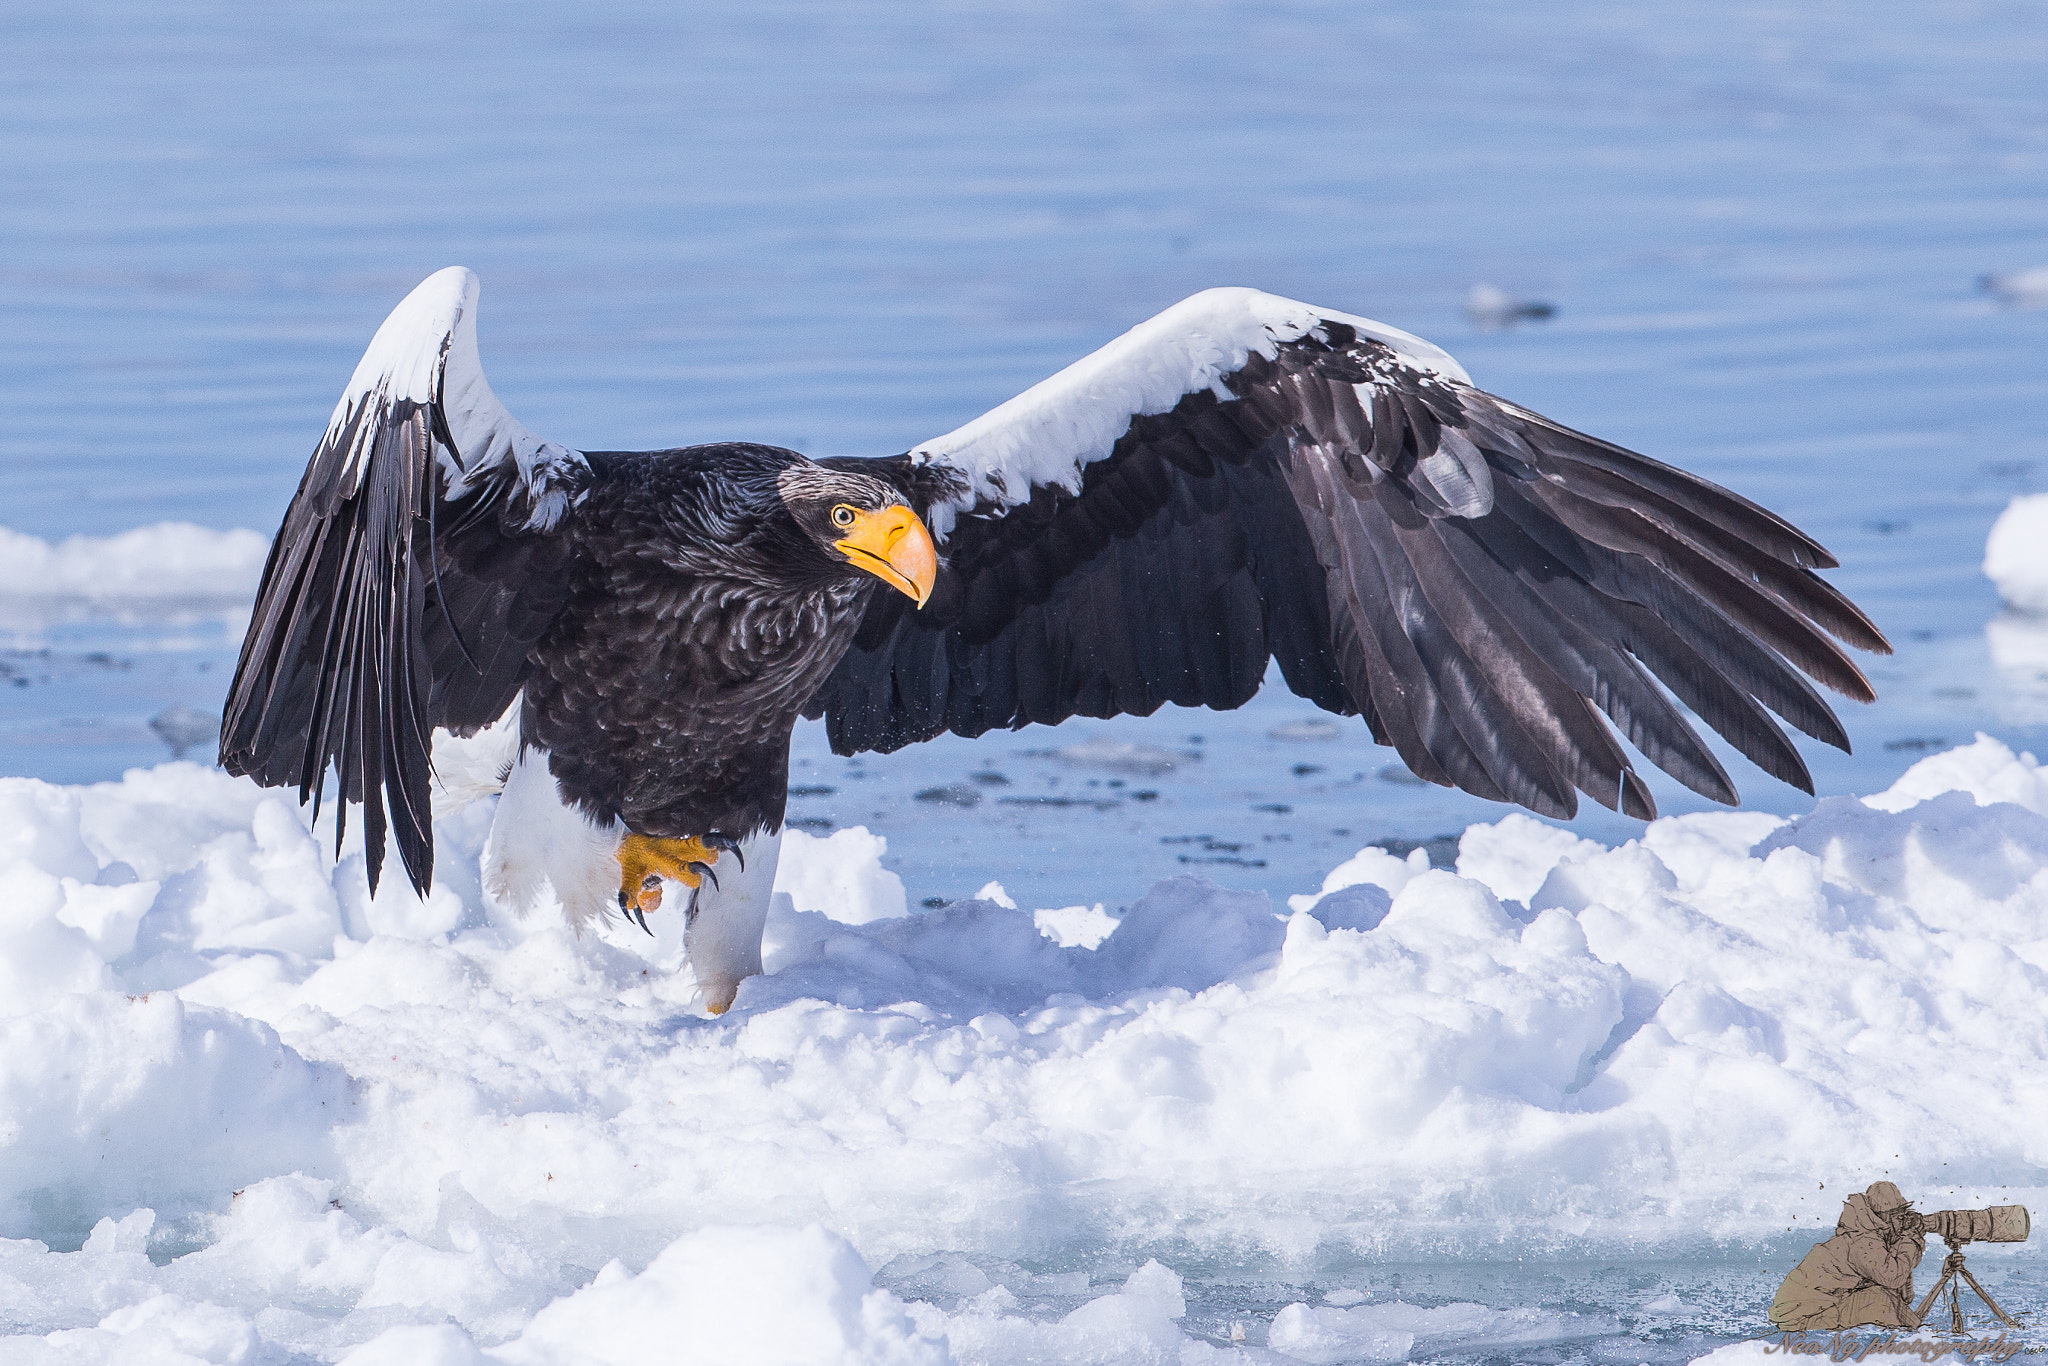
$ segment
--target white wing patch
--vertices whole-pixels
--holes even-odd
[[[392,421],[400,403],[440,407],[456,449],[439,453],[449,480],[448,498],[459,498],[479,475],[512,466],[533,507],[528,526],[535,530],[550,530],[570,504],[556,477],[564,466],[584,464],[581,453],[539,438],[514,419],[488,387],[479,359],[475,326],[480,280],[466,267],[448,267],[428,277],[399,303],[376,332],[334,411],[321,444],[344,457],[343,496],[354,494],[366,474],[377,437]]]
[[[1462,384],[1470,378],[1450,355],[1418,337],[1380,323],[1245,288],[1215,288],[1197,294],[1141,324],[1095,352],[962,427],[912,449],[912,461],[938,463],[963,475],[968,485],[961,496],[930,509],[932,533],[943,541],[957,513],[985,501],[1004,508],[1027,502],[1035,485],[1057,485],[1078,493],[1083,467],[1108,456],[1134,417],[1169,412],[1185,395],[1207,389],[1228,400],[1224,377],[1243,367],[1253,353],[1272,360],[1280,345],[1301,339],[1325,322],[1340,322],[1385,345],[1416,370]]]

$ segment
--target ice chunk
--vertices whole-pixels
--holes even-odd
[[[908,914],[907,900],[900,876],[880,865],[888,844],[885,838],[858,826],[838,830],[822,839],[793,828],[785,830],[775,885],[776,891],[787,893],[798,910],[817,911],[843,923],[860,924]]]
[[[256,1360],[257,1334],[247,1318],[233,1310],[205,1302],[195,1303],[167,1292],[107,1314],[95,1328],[54,1332],[45,1339],[54,1352],[49,1360],[114,1363],[132,1361],[200,1362],[236,1366]]]
[[[73,536],[56,543],[0,526],[0,622],[20,630],[63,615],[66,608],[85,603],[101,610],[179,605],[237,607],[253,600],[271,538],[251,530],[218,531],[188,523],[164,522],[105,537]]]
[[[469,1334],[451,1323],[432,1326],[407,1325],[390,1329],[343,1358],[340,1366],[492,1366]]]
[[[1537,300],[1518,300],[1497,286],[1482,282],[1471,286],[1464,301],[1463,310],[1469,320],[1482,330],[1492,331],[1504,329],[1522,320],[1545,320],[1556,314],[1555,304]]]
[[[134,997],[97,991],[71,997],[0,1025],[0,1227],[46,1229],[55,1241],[91,1223],[104,1211],[150,1205],[160,1212],[215,1207],[235,1189],[272,1173],[318,1168],[329,1160],[328,1134],[352,1114],[345,1074],[332,1064],[308,1062],[263,1024],[217,1009],[188,1006],[170,991]]]
[[[2048,265],[2019,270],[1986,274],[1979,279],[1979,288],[2009,306],[2021,308],[2048,308]]]
[[[1308,1363],[1390,1362],[1406,1360],[1414,1346],[1414,1335],[1409,1331],[1375,1325],[1368,1317],[1353,1317],[1353,1312],[1340,1307],[1314,1308],[1298,1301],[1279,1310],[1268,1332],[1267,1346],[1289,1358]]]
[[[1327,929],[1372,930],[1383,921],[1392,903],[1392,898],[1384,888],[1372,883],[1360,883],[1324,895],[1314,901],[1308,912]]]
[[[1495,1310],[1479,1304],[1456,1303],[1430,1308],[1398,1302],[1351,1309],[1290,1304],[1274,1318],[1267,1345],[1293,1359],[1320,1364],[1406,1360],[1411,1353],[1434,1356],[1514,1349],[1600,1336],[1618,1331],[1620,1325],[1611,1317],[1525,1308]]]
[[[1118,927],[1118,920],[1107,913],[1101,903],[1038,910],[1033,913],[1034,922],[1041,932],[1063,947],[1096,948]]]
[[[951,1359],[945,1343],[920,1331],[889,1292],[872,1289],[868,1266],[845,1240],[814,1225],[802,1230],[705,1227],[670,1243],[643,1272],[633,1276],[613,1261],[589,1285],[542,1308],[522,1334],[493,1353],[513,1366],[556,1366],[563,1362],[661,1366],[682,1359],[757,1363],[761,1366],[943,1366]]]
[[[1412,848],[1403,859],[1377,846],[1368,846],[1330,872],[1316,895],[1297,895],[1289,897],[1289,907],[1297,912],[1311,910],[1318,898],[1347,887],[1368,884],[1380,887],[1390,895],[1397,894],[1410,878],[1431,868],[1428,851],[1421,847]]]
[[[1181,757],[1155,746],[1126,741],[1117,741],[1099,737],[1047,751],[1048,755],[1072,766],[1145,776],[1159,776],[1173,771]]]
[[[1171,986],[1194,990],[1208,987],[1264,955],[1278,950],[1284,935],[1284,923],[1272,913],[1265,893],[1230,892],[1198,879],[1183,877],[1160,883],[1126,913],[1090,965],[1099,990],[1126,992],[1150,987]]]
[[[1529,902],[1554,866],[1569,859],[1603,851],[1605,846],[1516,812],[1491,825],[1473,825],[1460,837],[1457,870],[1460,875],[1484,883],[1501,899]]]
[[[1986,540],[1982,571],[1993,581],[2005,603],[2020,611],[2035,614],[2048,613],[2048,493],[2016,496],[1994,522]]]
[[[1887,791],[1862,798],[1863,804],[1887,811],[1898,811],[1948,792],[1967,793],[1978,806],[2008,801],[2038,814],[2048,815],[2048,779],[2031,753],[2016,753],[1999,741],[1980,733],[1972,744],[1931,755],[1914,763]]]
[[[1211,1360],[1204,1347],[1183,1333],[1177,1321],[1187,1312],[1181,1276],[1151,1259],[1127,1278],[1120,1290],[1095,1297],[1052,1323],[994,1312],[983,1304],[967,1304],[955,1315],[919,1316],[934,1328],[943,1330],[959,1360],[1004,1363],[1115,1363],[1119,1366],[1170,1366]]]

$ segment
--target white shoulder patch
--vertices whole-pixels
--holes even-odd
[[[583,464],[581,453],[539,438],[514,419],[491,391],[481,368],[475,336],[479,278],[465,267],[448,267],[428,277],[399,303],[379,328],[355,370],[329,422],[321,446],[345,458],[344,491],[352,493],[364,479],[378,437],[400,404],[439,405],[456,449],[441,456],[450,479],[449,497],[459,497],[467,481],[511,463],[534,508],[529,524],[537,529],[550,528],[567,508],[567,499],[552,477],[564,466]]]
[[[1381,323],[1244,288],[1215,288],[1198,293],[1141,324],[1095,352],[953,432],[915,447],[913,461],[939,463],[962,474],[968,485],[961,497],[931,510],[931,529],[943,540],[957,513],[985,499],[1007,508],[1028,500],[1033,487],[1051,484],[1078,491],[1084,466],[1107,457],[1134,417],[1169,412],[1184,396],[1206,388],[1227,399],[1223,378],[1244,366],[1253,353],[1271,360],[1282,344],[1300,339],[1325,322],[1341,322],[1386,345],[1416,370],[1466,384],[1468,375],[1447,353],[1420,338]]]

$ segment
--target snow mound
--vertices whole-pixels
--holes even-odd
[[[246,606],[255,596],[271,538],[247,529],[221,531],[181,522],[165,522],[104,537],[75,535],[56,543],[0,526],[0,621],[19,629],[77,613],[81,609],[119,613],[169,605],[196,609]]]
[[[800,1231],[729,1228],[702,1228],[671,1243],[637,1276],[613,1259],[584,1288],[546,1305],[516,1339],[493,1355],[516,1366],[629,1363],[668,1366],[686,1342],[692,1359],[759,1363],[765,1366],[945,1366],[951,1359],[942,1338],[921,1333],[892,1294],[870,1289],[870,1272],[851,1244],[814,1224]],[[351,1360],[377,1352],[375,1342]]]
[[[1519,816],[1465,832],[1455,873],[1365,849],[1292,912],[1191,878],[1164,882],[1120,917],[1019,910],[1003,892],[912,914],[867,832],[790,840],[759,976],[717,1020],[700,1012],[670,924],[659,938],[518,919],[478,886],[488,800],[440,823],[435,892],[365,891],[357,835],[331,861],[332,814],[314,831],[287,798],[195,764],[173,763],[86,788],[0,779],[0,1311],[14,1332],[0,1359],[119,1360],[159,1343],[202,1361],[616,1362],[708,1358],[899,1363],[1333,1361],[1552,1345],[1617,1332],[1603,1317],[1497,1306],[1376,1304],[1355,1293],[1290,1306],[1243,1337],[1196,1310],[1181,1271],[1232,1267],[1309,1279],[1362,1259],[1690,1253],[1831,1229],[1838,1204],[1811,1199],[1816,1179],[1859,1186],[1881,1175],[1945,1205],[2027,1202],[2048,1159],[2048,1025],[2048,780],[2032,758],[1985,739],[1920,761],[1887,793],[1824,801],[1798,820],[1731,812],[1660,820],[1612,850]]]

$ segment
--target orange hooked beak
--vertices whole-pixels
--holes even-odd
[[[851,562],[907,595],[922,609],[931,594],[937,570],[936,546],[923,523],[908,507],[898,504],[876,513],[851,508],[854,518],[846,535],[834,544]]]

